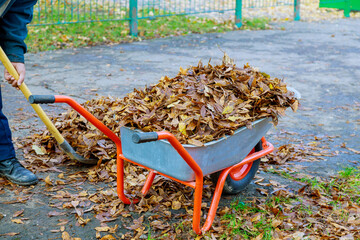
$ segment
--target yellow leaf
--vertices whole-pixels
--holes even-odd
[[[64,34],[64,35],[61,36],[61,39],[65,42],[66,42],[70,39],[69,38],[68,36]]]
[[[223,114],[227,114],[231,113],[234,109],[234,107],[229,105],[225,107],[222,113]]]
[[[331,222],[331,223],[334,227],[348,231],[350,230],[348,229],[347,228],[336,223]]]
[[[68,234],[65,230],[62,234],[62,240],[71,240],[71,238],[69,234],[69,232]]]
[[[180,72],[182,75],[186,75],[187,73],[187,69],[182,69],[184,68],[180,67]]]
[[[116,233],[116,231],[118,227],[118,226],[116,223],[115,226],[111,227],[110,228],[109,232],[112,233]]]
[[[205,86],[204,89],[205,87],[204,94],[206,97],[212,96],[211,95],[211,91],[209,87]]]
[[[229,57],[228,54],[224,53],[223,60],[222,59],[223,64],[228,65],[233,65],[234,64],[234,60]]]
[[[272,84],[269,84],[269,88],[272,90],[274,88]]]
[[[183,135],[187,136],[186,129],[186,124],[184,122],[180,122],[179,125],[179,130]]]
[[[294,113],[295,112],[296,112],[298,108],[298,105],[299,103],[297,99],[291,106],[291,107]]]
[[[227,118],[230,119],[228,120],[235,122],[237,120],[241,119],[241,117],[231,116]]]
[[[282,221],[277,219],[276,218],[273,222],[272,220],[271,226],[272,224],[272,227],[276,228],[277,227],[282,223]]]
[[[56,180],[56,185],[65,185],[66,183],[65,182],[60,180]]]
[[[259,213],[255,214],[251,219],[251,222],[256,222],[260,220],[261,218],[261,213]]]
[[[78,223],[83,226],[85,225],[90,221],[92,220],[88,218],[87,219],[81,218],[83,217],[78,216]]]
[[[85,191],[83,191],[79,193],[79,196],[81,197],[85,197],[89,194]]]
[[[43,155],[46,153],[42,151],[44,150],[43,149],[36,145],[32,145],[32,149],[36,152],[37,155]]]
[[[13,236],[18,235],[21,233],[12,232],[8,232],[10,233],[5,233],[1,235],[3,236]]]
[[[50,175],[49,175],[44,179],[46,180],[44,180],[47,185],[53,185],[53,184],[50,179]]]
[[[172,208],[173,210],[177,210],[181,208],[181,203],[178,201],[173,201],[172,204]]]
[[[106,232],[110,230],[110,227],[106,226],[104,227],[95,227],[95,230],[99,232]]]
[[[255,238],[252,239],[256,240],[260,240],[264,238],[263,237],[264,233],[262,233]]]
[[[116,240],[116,238],[115,238],[111,235],[107,235],[103,236],[100,240]]]
[[[177,101],[172,103],[167,106],[167,108],[169,108],[173,107],[181,102],[180,101],[180,100]]]
[[[12,219],[11,221],[18,224],[24,224],[24,222],[20,219]]]

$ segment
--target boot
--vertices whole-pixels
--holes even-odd
[[[0,176],[4,176],[5,177],[10,181],[16,184],[21,185],[32,185],[37,183],[38,179],[35,174],[28,170],[24,168],[16,158],[13,158],[9,159],[0,161]]]

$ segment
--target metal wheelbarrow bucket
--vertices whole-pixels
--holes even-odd
[[[243,160],[267,132],[271,127],[271,118],[264,118],[252,122],[252,129],[242,127],[235,131],[233,135],[222,138],[218,140],[206,143],[201,147],[185,144],[182,145],[193,158],[202,170],[204,176],[208,175],[236,164]],[[140,132],[139,130],[132,130],[126,127],[120,129],[123,152],[123,155],[127,158],[142,165],[182,181],[191,181],[195,180],[195,173],[174,148],[167,140],[162,140],[137,144],[133,142],[132,138],[135,133]]]

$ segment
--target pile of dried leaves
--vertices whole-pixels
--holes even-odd
[[[136,89],[121,100],[109,97],[96,99],[86,102],[83,106],[119,136],[120,127],[125,126],[136,128],[146,132],[167,130],[172,133],[182,143],[187,143],[199,146],[227,135],[232,135],[235,130],[243,126],[251,127],[251,122],[260,118],[271,117],[276,125],[279,116],[284,115],[286,108],[290,107],[296,112],[298,105],[298,100],[293,97],[293,93],[287,90],[286,85],[281,79],[274,78],[251,67],[247,64],[242,68],[236,66],[230,58],[225,53],[222,64],[213,66],[209,62],[207,66],[199,62],[198,66],[193,66],[186,69],[181,68],[177,76],[173,78],[164,77],[155,85],[140,90]],[[56,125],[63,135],[82,156],[110,159],[115,155],[115,146],[102,135],[80,115],[73,110],[55,119]],[[41,136],[37,136],[48,149],[54,148],[55,143],[50,141],[49,132]]]
[[[270,164],[283,165],[290,161],[294,163],[295,162],[311,162],[324,160],[325,161],[327,160],[323,157],[330,157],[335,156],[339,154],[338,150],[334,151],[329,147],[329,142],[333,141],[333,138],[336,138],[338,136],[324,136],[320,137],[316,136],[310,137],[310,141],[306,143],[305,138],[307,136],[301,136],[304,138],[300,141],[296,142],[296,140],[291,143],[288,143],[275,148],[273,152],[268,155],[269,156],[264,157],[263,162],[266,162]]]
[[[235,202],[226,204],[219,207],[212,228],[202,236],[197,236],[191,232],[192,226],[193,193],[192,189],[174,181],[169,181],[157,175],[148,196],[143,196],[138,204],[124,205],[117,196],[115,188],[116,168],[115,160],[103,163],[99,166],[71,173],[67,170],[63,172],[55,168],[47,170],[58,171],[51,173],[45,178],[39,189],[19,188],[0,178],[0,195],[5,193],[2,189],[8,188],[17,193],[12,201],[1,203],[6,204],[25,203],[41,193],[42,204],[48,204],[54,209],[50,211],[42,210],[40,217],[52,222],[51,227],[47,229],[54,234],[62,233],[62,239],[74,239],[67,236],[74,226],[78,226],[76,236],[81,236],[80,225],[93,233],[97,239],[139,239],[143,238],[154,239],[296,239],[358,239],[360,231],[360,208],[359,203],[360,197],[359,186],[360,168],[345,169],[340,175],[324,179],[299,172],[301,165],[291,167],[286,174],[290,176],[289,181],[277,181],[271,178],[256,177],[255,184],[262,187],[257,189],[264,197],[258,196],[248,193],[243,196],[243,202]],[[125,187],[126,193],[132,197],[137,193],[133,190],[142,185],[145,178],[137,166],[129,164],[125,167],[126,176]],[[214,186],[206,180],[204,187],[203,209],[202,222],[205,220]],[[28,209],[25,210],[25,216],[21,216],[25,209],[20,208],[12,216],[11,221],[15,224],[24,224],[35,220],[33,216],[26,218]],[[279,165],[274,165],[273,173],[282,175],[283,169],[275,170]],[[13,231],[7,234],[22,234]]]

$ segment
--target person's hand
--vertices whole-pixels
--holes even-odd
[[[17,80],[12,76],[11,76],[9,72],[5,69],[4,73],[4,77],[6,81],[14,87],[17,88],[23,83],[25,78],[25,74],[26,70],[25,69],[25,65],[24,63],[16,62],[12,62],[12,63],[19,75],[19,79]]]

